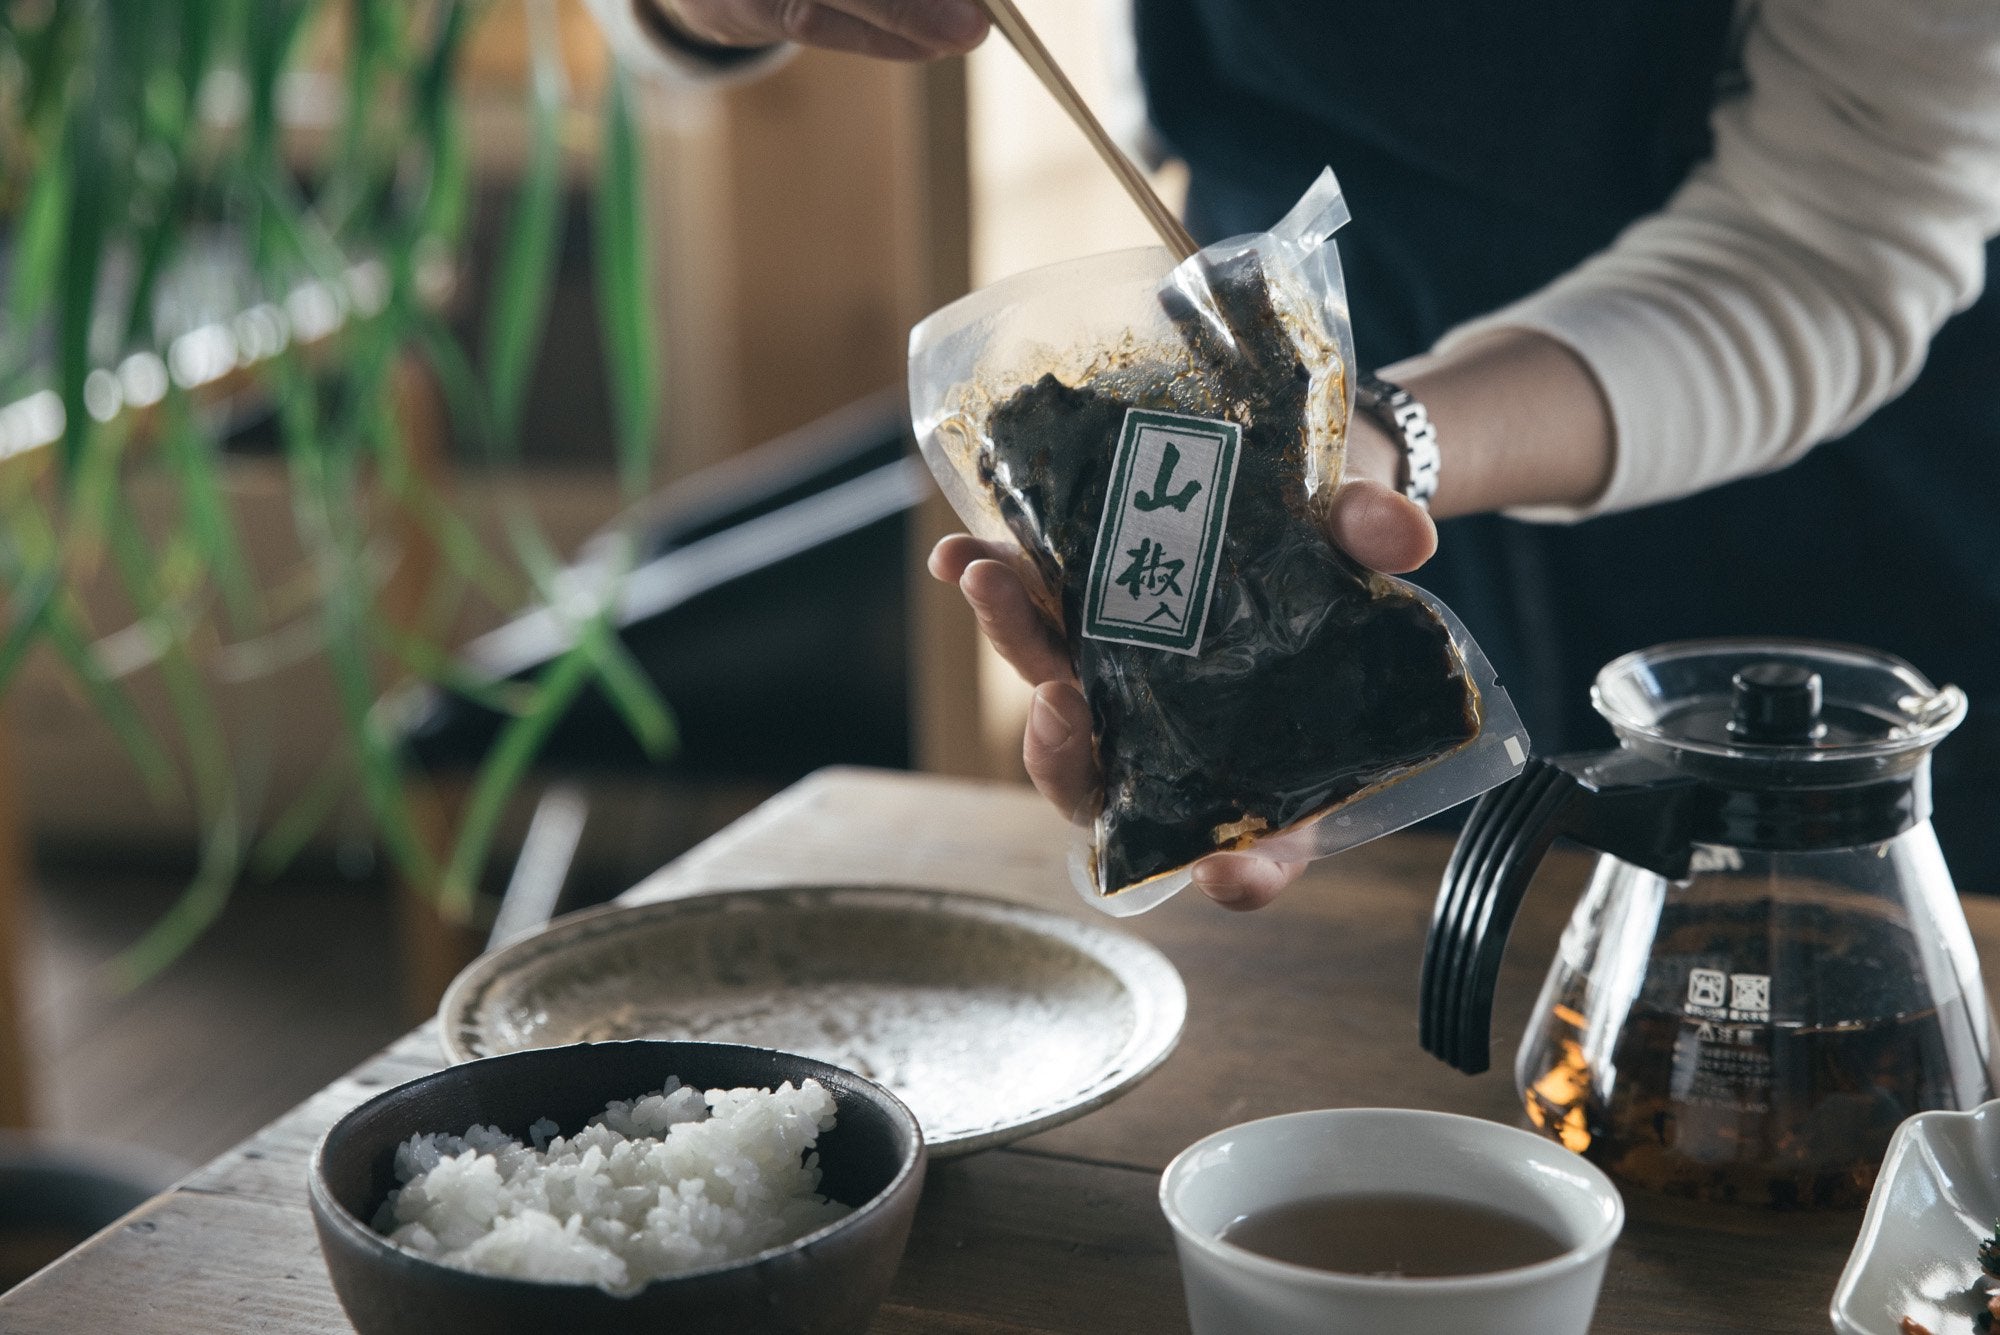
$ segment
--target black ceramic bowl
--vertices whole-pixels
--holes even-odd
[[[924,1175],[925,1152],[919,1127],[908,1109],[887,1090],[851,1072],[802,1057],[750,1046],[674,1041],[631,1041],[530,1050],[470,1062],[394,1087],[351,1112],[330,1128],[313,1160],[310,1182],[312,1211],[334,1288],[359,1335],[526,1335],[530,1332],[702,1335],[861,1335],[886,1292],[904,1250]],[[736,1263],[657,1280],[630,1297],[616,1297],[593,1286],[534,1282],[479,1275],[429,1261],[395,1246],[367,1223],[395,1184],[392,1168],[396,1147],[414,1135],[492,1124],[520,1138],[543,1115],[572,1134],[609,1102],[661,1087],[669,1074],[696,1088],[763,1087],[814,1077],[837,1101],[836,1125],[818,1141],[824,1195],[856,1208],[851,1215],[792,1243]]]

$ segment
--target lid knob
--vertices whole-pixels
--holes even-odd
[[[1746,741],[1775,744],[1808,744],[1824,733],[1826,727],[1820,718],[1824,694],[1820,675],[1802,664],[1768,661],[1749,665],[1736,672],[1732,679],[1732,716],[1727,729],[1732,735]]]

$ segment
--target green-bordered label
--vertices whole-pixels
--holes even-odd
[[[1124,419],[1092,560],[1083,633],[1092,638],[1189,654],[1199,652],[1237,466],[1241,432],[1235,423],[1133,408]]]

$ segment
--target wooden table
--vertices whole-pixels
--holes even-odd
[[[1155,1201],[1158,1172],[1179,1149],[1208,1132],[1250,1118],[1313,1107],[1389,1104],[1454,1110],[1514,1123],[1519,1113],[1508,1071],[1464,1078],[1421,1052],[1415,1042],[1416,974],[1429,907],[1448,844],[1404,834],[1323,863],[1270,910],[1236,916],[1188,894],[1124,926],[1159,945],[1186,977],[1190,1019],[1178,1052],[1147,1082],[1108,1108],[1007,1149],[933,1165],[910,1248],[875,1331],[916,1335],[1156,1335],[1187,1330],[1171,1237]],[[335,1117],[380,1089],[437,1068],[441,1061],[427,1025],[0,1299],[4,1335],[124,1332],[344,1332],[349,1329],[330,1289],[305,1204],[305,1162]],[[1015,789],[897,774],[835,769],[806,779],[632,890],[630,899],[661,898],[719,887],[824,882],[874,882],[960,887],[1082,913],[1062,868],[1068,832],[1034,795]],[[1828,1299],[1860,1218],[1694,1209],[1629,1192],[1630,1221],[1611,1263],[1594,1330],[1612,1334],[1825,1332]],[[1579,854],[1557,854],[1529,899],[1501,983],[1498,1053],[1510,1053],[1589,861]],[[1981,945],[2000,943],[2000,902],[1973,899],[1965,905]]]

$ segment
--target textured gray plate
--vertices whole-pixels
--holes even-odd
[[[662,902],[586,910],[473,963],[454,981],[439,1007],[442,1044],[453,1062],[526,1048],[623,1038],[680,1038],[755,1044],[811,1056],[871,1077],[899,1093],[918,1117],[933,1157],[947,1157],[999,1145],[1081,1115],[1114,1099],[1159,1065],[1175,1047],[1185,1016],[1185,987],[1173,966],[1152,946],[1107,927],[1012,903],[958,893],[895,887],[788,887],[717,892]]]
[[[1857,1241],[1834,1294],[1830,1311],[1834,1327],[1845,1335],[1898,1335],[1902,1319],[1909,1316],[1940,1335],[1968,1333],[1980,1304],[1970,1291],[1982,1272],[1975,1253],[2000,1216],[2000,1099],[1966,1112],[1936,1111],[1914,1115],[1899,1126],[1877,1178]]]

